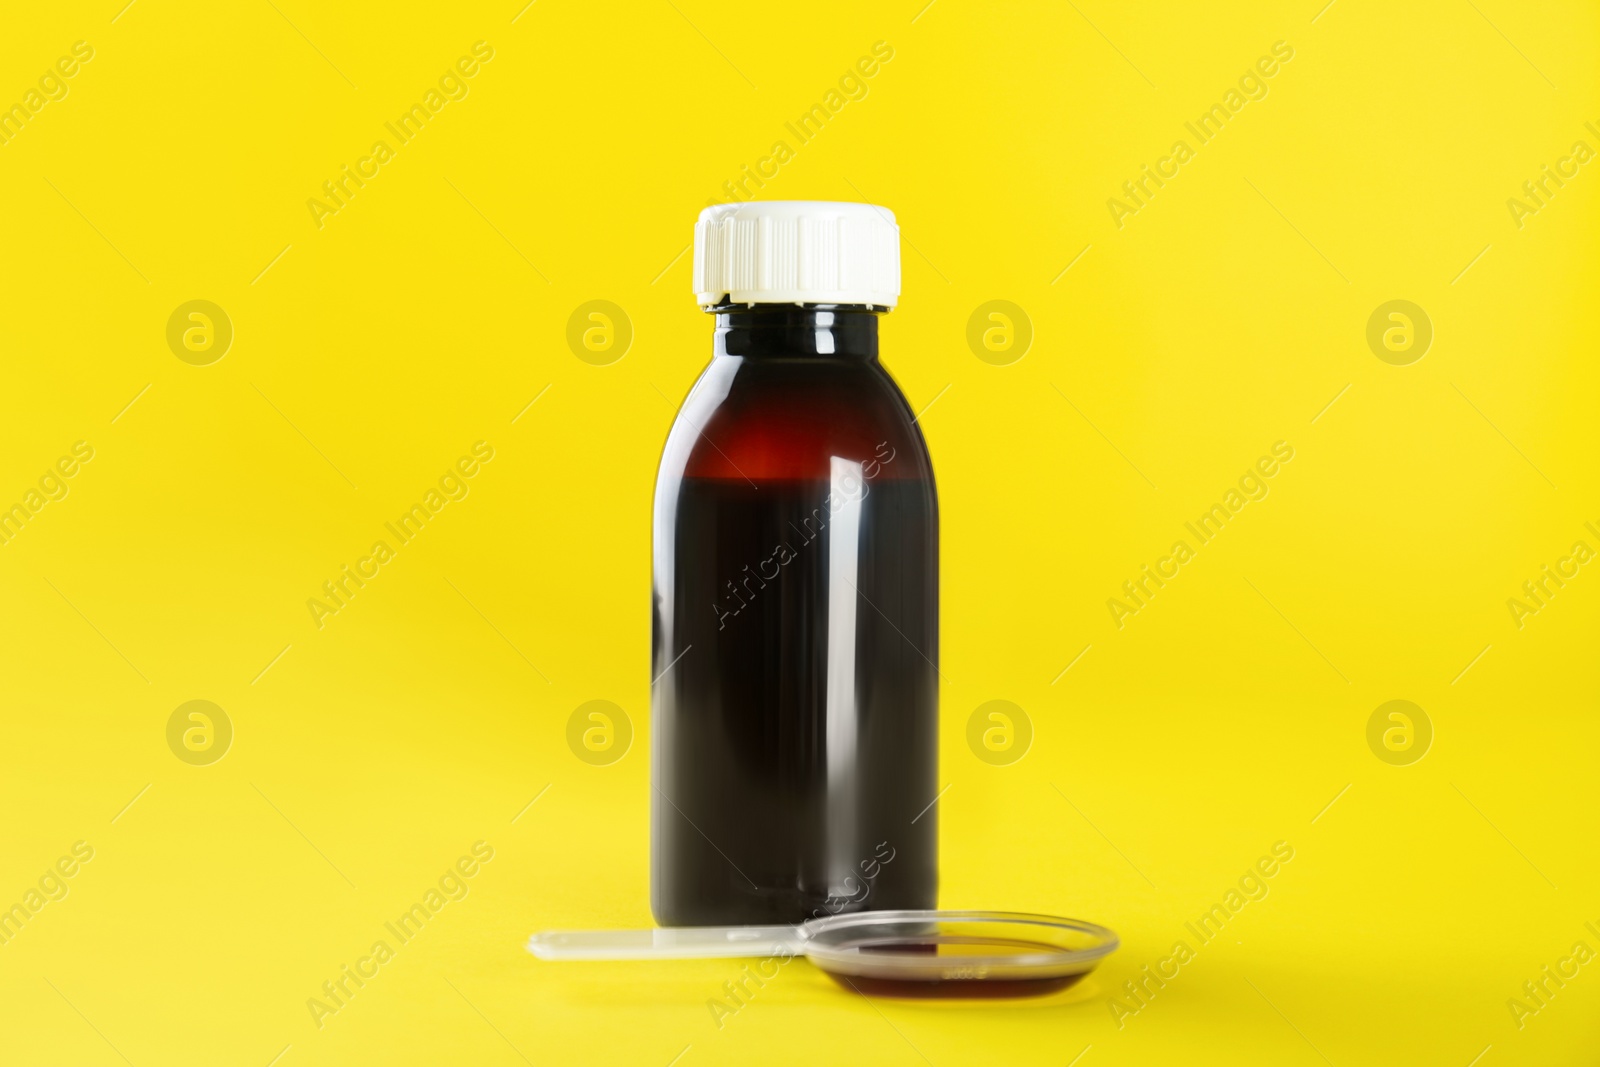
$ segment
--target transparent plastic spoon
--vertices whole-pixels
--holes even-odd
[[[799,925],[665,928],[609,931],[552,931],[533,935],[527,946],[536,957],[547,960],[649,960],[803,956],[841,982],[863,992],[910,996],[992,997],[1042,994],[1075,985],[1119,945],[1119,938],[1104,926],[1059,917],[1009,912],[908,910],[859,912],[810,920]]]

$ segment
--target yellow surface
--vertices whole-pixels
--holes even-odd
[[[363,5],[96,0],[13,8],[0,35],[0,100],[20,102],[66,56],[1,148],[0,501],[26,509],[0,550],[4,731],[0,903],[24,907],[0,948],[0,1061],[21,1064],[833,1063],[1561,1064],[1591,1062],[1600,1028],[1600,865],[1593,848],[1598,573],[1571,548],[1600,549],[1595,392],[1600,14],[1581,2],[1143,4],[920,2],[773,6],[693,0]],[[748,167],[771,174],[762,196],[876,200],[895,209],[904,229],[905,298],[882,328],[886,361],[923,417],[943,505],[942,904],[1066,913],[1111,924],[1126,942],[1089,984],[1047,1001],[973,1006],[864,1001],[798,961],[717,1026],[709,1006],[738,963],[540,965],[521,946],[534,929],[647,924],[649,502],[661,441],[709,351],[711,323],[693,307],[685,251],[695,213]],[[591,699],[623,708],[634,735],[622,759],[595,766],[568,749],[568,717]],[[981,760],[967,744],[969,715],[993,699],[1023,708],[1033,740],[1020,761]],[[995,299],[1023,309],[1032,346],[1012,362],[968,345],[969,317]],[[593,299],[623,308],[632,334],[623,358],[568,347],[569,317]],[[1186,532],[1281,441],[1292,451],[1226,526],[1206,545]],[[1392,299],[1422,307],[1434,338],[1416,362],[1399,319],[1385,360],[1367,345],[1368,318]],[[1107,607],[1146,564],[1178,570],[1135,614]],[[1187,129],[1265,58],[1222,131],[1204,144]],[[1577,572],[1530,614],[1507,606],[1548,565]],[[307,1007],[349,965],[374,975],[334,1012]],[[386,129],[444,79],[436,111],[407,143]],[[844,79],[835,114],[805,143],[787,128]],[[437,486],[437,514],[406,544],[386,529]],[[1188,960],[1143,1003],[1122,985],[1170,962],[1180,940]],[[1219,935],[1203,945],[1188,928],[1245,879]],[[404,944],[386,928],[433,890],[439,910]],[[340,607],[321,592],[348,564],[375,575]],[[1519,211],[1507,204],[1548,165],[1571,177]],[[234,335],[218,361],[223,322],[171,316],[193,299],[220,307]],[[1170,175],[1141,205],[1122,193],[1149,165]],[[349,166],[370,176],[340,204],[321,191]],[[1393,699],[1423,709],[1406,720],[1368,720]],[[1247,878],[1280,841],[1293,859]],[[893,56],[849,78],[880,41]]]

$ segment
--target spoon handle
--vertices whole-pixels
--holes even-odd
[[[543,960],[627,960],[761,957],[783,953],[799,954],[803,939],[798,927],[783,925],[762,926],[689,927],[624,930],[548,931],[530,936],[527,947],[532,954]]]

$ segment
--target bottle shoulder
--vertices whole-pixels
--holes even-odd
[[[885,476],[933,481],[927,448],[905,396],[876,359],[776,358],[747,359],[719,354],[712,360],[684,403],[670,432],[661,473],[690,477],[730,477],[750,480],[826,478],[833,459],[881,463]]]

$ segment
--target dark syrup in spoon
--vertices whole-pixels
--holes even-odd
[[[991,977],[989,964],[998,958],[1060,953],[1060,946],[1014,939],[934,936],[926,938],[878,940],[855,948],[862,955],[915,957],[920,965],[904,969],[905,978],[886,974],[862,975],[832,971],[825,962],[820,965],[830,976],[845,986],[866,995],[927,999],[998,999],[1042,996],[1069,988],[1085,978],[1089,969],[1070,974],[1046,974],[1039,977]],[[936,970],[922,970],[919,960],[936,955],[948,964]]]

